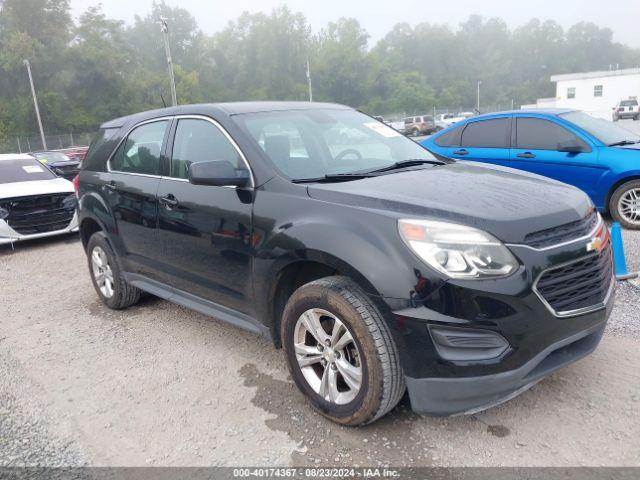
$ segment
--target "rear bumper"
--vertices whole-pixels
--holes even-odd
[[[0,220],[0,245],[4,245],[14,243],[20,241],[42,238],[59,235],[77,232],[79,230],[78,225],[78,216],[77,211],[70,222],[64,229],[47,232],[24,235],[20,234],[11,228],[4,220]]]
[[[601,340],[606,321],[570,336],[549,346],[519,368],[496,374],[473,377],[451,378],[405,378],[413,410],[419,413],[441,416],[460,414],[470,414],[487,409],[507,401],[525,391],[536,383],[560,368],[574,362],[595,350]]]

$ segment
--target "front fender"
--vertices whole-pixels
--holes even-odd
[[[640,170],[636,169],[631,169],[620,172],[612,172],[612,174],[605,177],[604,181],[604,185],[601,186],[603,210],[607,211],[609,208],[609,202],[612,195],[618,187],[628,181],[640,179]]]
[[[267,219],[254,213],[254,226],[256,237],[260,239],[256,247],[254,262],[254,292],[258,310],[266,311],[272,287],[283,269],[296,262],[313,261],[327,266],[353,278],[371,295],[383,298],[389,305],[394,299],[405,303],[419,292],[422,298],[442,286],[443,280],[429,272],[406,247],[400,238],[397,229],[397,218],[376,212],[348,207],[343,208],[306,198],[298,198],[295,203],[282,201],[274,195],[270,212],[280,212],[278,219]],[[260,213],[260,202],[256,202],[255,213]],[[276,208],[274,202],[280,203]]]

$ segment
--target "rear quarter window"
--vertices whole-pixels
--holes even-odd
[[[82,163],[82,169],[98,171],[105,169],[106,161],[116,146],[120,127],[114,128],[102,128],[97,132],[92,141],[86,156]]]

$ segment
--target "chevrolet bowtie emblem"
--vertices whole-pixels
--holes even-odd
[[[590,243],[588,243],[586,248],[588,252],[601,250],[602,246],[603,246],[604,242],[600,237],[594,237]]]

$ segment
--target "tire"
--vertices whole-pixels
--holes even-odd
[[[637,230],[640,229],[640,180],[633,180],[624,184],[617,188],[611,197],[609,204],[609,208],[611,215],[615,221],[619,222],[624,228]],[[623,206],[627,206],[627,210],[623,210]]]
[[[89,270],[92,282],[97,293],[103,303],[111,309],[118,310],[126,308],[135,304],[139,301],[141,294],[141,290],[129,284],[122,276],[122,270],[112,249],[103,232],[96,232],[91,237],[87,245],[87,254]],[[97,269],[102,268],[101,272]],[[110,283],[111,287],[107,288]]]
[[[306,284],[295,291],[286,304],[281,324],[281,336],[290,372],[294,381],[314,409],[332,421],[347,426],[356,426],[368,424],[383,416],[395,407],[405,393],[405,382],[396,346],[382,314],[357,284],[347,277],[334,276],[325,278]],[[322,331],[312,334],[307,325],[321,327]],[[339,323],[337,339],[333,344],[330,338]],[[301,366],[299,359],[310,364],[305,367]],[[318,345],[324,340],[323,349]],[[359,370],[360,376],[355,375]]]

